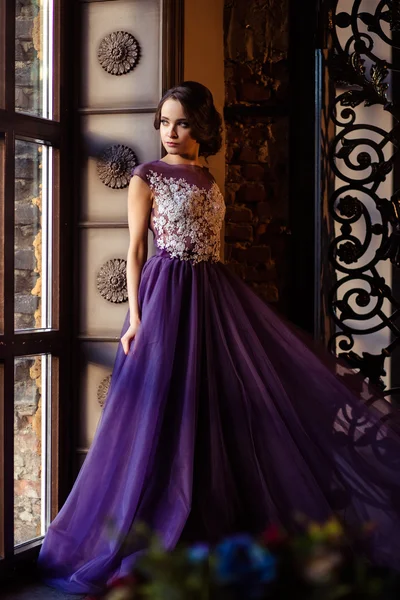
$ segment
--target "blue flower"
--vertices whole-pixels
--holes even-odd
[[[276,559],[269,551],[258,544],[248,535],[243,534],[234,536],[226,539],[217,546],[216,551],[216,576],[218,583],[235,587],[247,589],[248,597],[258,598],[262,596],[262,590],[265,584],[272,581],[276,575]]]
[[[208,559],[209,555],[209,545],[200,543],[192,546],[188,548],[187,552],[190,562],[197,563],[202,562]]]

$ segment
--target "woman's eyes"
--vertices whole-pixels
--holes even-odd
[[[178,126],[179,125],[184,128],[188,128],[189,127],[189,123],[185,122],[178,122]],[[168,121],[161,119],[160,123],[165,126],[166,126],[170,123]]]

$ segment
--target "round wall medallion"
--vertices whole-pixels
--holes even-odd
[[[99,177],[103,184],[113,189],[121,189],[126,188],[129,184],[131,177],[132,170],[138,163],[137,157],[132,149],[124,145],[116,144],[105,149],[97,161],[97,172]]]
[[[111,259],[102,266],[97,276],[97,288],[103,298],[114,303],[120,303],[124,302],[128,299],[126,275],[126,260],[122,259]]]
[[[113,75],[123,75],[133,70],[138,62],[140,55],[140,48],[139,44],[133,35],[124,31],[116,31],[106,36],[101,42],[98,51],[98,57],[100,64],[105,71]]]
[[[97,394],[97,398],[99,403],[101,407],[103,407],[110,387],[111,379],[111,374],[105,377],[100,383],[98,387]]]

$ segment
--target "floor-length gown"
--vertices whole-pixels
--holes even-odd
[[[38,562],[47,583],[72,593],[96,593],[115,577],[126,575],[136,556],[122,551],[120,540],[109,536],[105,523],[111,518],[120,532],[125,534],[133,524],[142,521],[158,532],[167,548],[172,548],[182,536],[211,541],[234,531],[259,531],[272,522],[293,529],[297,512],[320,522],[335,513],[352,527],[371,520],[377,525],[370,540],[369,557],[378,563],[400,568],[400,430],[390,420],[391,406],[357,378],[358,390],[351,390],[352,371],[318,354],[219,260],[219,243],[225,208],[219,189],[208,169],[193,165],[174,165],[156,161],[138,166],[134,172],[150,186],[154,199],[150,220],[157,251],[144,265],[139,290],[141,326],[127,356],[119,345],[107,401],[91,447],[69,497],[47,532]],[[128,315],[122,332],[128,327]]]

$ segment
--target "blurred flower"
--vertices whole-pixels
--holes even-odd
[[[222,583],[232,583],[248,581],[263,583],[271,581],[275,578],[276,572],[276,559],[264,548],[258,544],[248,535],[238,535],[226,539],[216,547],[216,572],[217,580]]]
[[[311,522],[308,528],[308,534],[311,540],[316,542],[328,540],[333,541],[337,541],[343,538],[343,530],[341,525],[336,518],[332,517],[327,521],[325,523],[321,524],[315,522]]]
[[[195,563],[202,562],[208,559],[210,552],[210,547],[206,544],[197,544],[192,546],[187,549],[187,554],[189,561]]]
[[[112,580],[108,587],[108,592],[104,598],[104,600],[132,600],[136,586],[137,581],[135,575],[128,575],[123,577],[119,577]],[[93,600],[101,600],[99,597]]]
[[[133,600],[134,596],[134,593],[132,588],[128,586],[126,587],[122,587],[110,590],[105,599],[106,600]]]
[[[318,585],[325,585],[335,580],[336,570],[342,562],[342,556],[339,552],[330,550],[329,548],[320,548],[305,564],[303,572],[303,576],[306,581]]]
[[[290,535],[275,525],[268,527],[262,535],[256,538],[246,534],[242,534],[223,539],[216,547],[203,543],[196,543],[190,546],[180,545],[169,551],[164,548],[157,536],[149,534],[147,530],[143,530],[145,537],[149,542],[135,565],[132,576],[115,579],[109,587],[108,593],[102,600],[198,600],[208,598],[215,600],[280,600],[284,598],[312,598],[322,600],[345,598],[368,598],[376,600],[387,600],[400,597],[400,575],[388,570],[380,571],[353,552],[351,541],[357,542],[357,548],[373,527],[369,522],[364,526],[356,538],[343,528],[335,517],[323,523],[311,522],[299,514],[298,519],[301,529],[296,535]],[[101,600],[89,597],[85,600]]]
[[[276,524],[272,524],[264,531],[261,538],[263,543],[267,545],[276,546],[282,543],[287,540],[287,536]]]
[[[335,540],[342,539],[344,534],[342,526],[338,520],[334,517],[332,517],[324,524],[323,530],[325,534],[328,539]]]
[[[111,581],[109,585],[110,588],[117,588],[121,587],[132,586],[136,583],[136,578],[132,575],[128,575],[123,577],[119,577]]]

